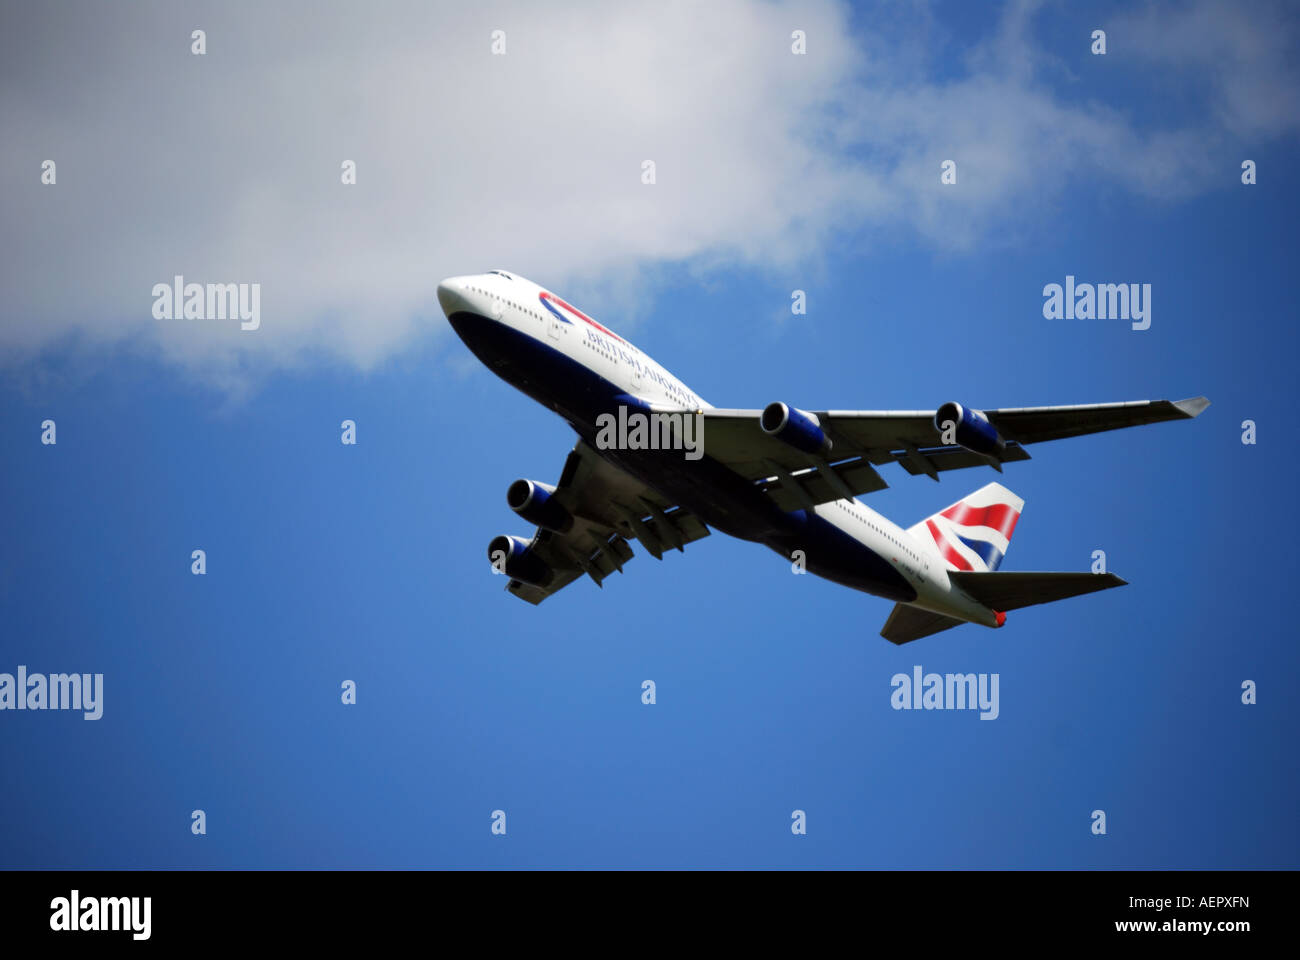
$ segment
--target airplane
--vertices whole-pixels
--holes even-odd
[[[439,303],[456,334],[491,371],[567,421],[579,436],[555,485],[519,478],[507,490],[507,506],[536,529],[531,537],[497,536],[487,550],[495,572],[509,576],[507,591],[536,605],[586,574],[598,585],[632,558],[631,539],[658,559],[710,534],[710,529],[766,546],[817,576],[895,602],[880,635],[898,645],[967,623],[1002,628],[1008,611],[1125,585],[1114,573],[1001,571],[1000,567],[1025,502],[999,483],[990,483],[905,530],[856,499],[888,486],[876,468],[892,462],[914,477],[986,465],[1002,473],[1003,465],[1030,459],[1026,445],[1138,425],[1197,417],[1210,403],[1206,398],[981,410],[950,401],[933,411],[806,411],[778,401],[760,410],[715,408],[630,342],[541,286],[503,269],[446,279],[436,287]],[[639,416],[642,430],[624,428]],[[692,453],[691,425],[698,427]]]

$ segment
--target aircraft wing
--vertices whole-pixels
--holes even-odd
[[[513,594],[536,605],[586,573],[599,586],[610,573],[621,569],[634,555],[628,539],[635,539],[656,558],[672,548],[682,551],[685,545],[709,535],[709,528],[693,514],[672,503],[601,457],[580,439],[566,460],[554,496],[574,518],[573,527],[563,534],[539,527],[528,547],[553,570],[553,578],[544,588],[511,578],[506,588]]]
[[[814,413],[831,445],[825,453],[811,454],[763,431],[760,426],[761,410],[713,409],[704,410],[703,452],[760,485],[787,511],[885,488],[887,484],[874,468],[887,463],[897,463],[911,475],[925,474],[937,481],[942,471],[985,465],[1000,470],[1003,463],[1030,459],[1024,445],[1146,424],[1197,417],[1210,403],[1205,397],[1174,402],[1166,400],[991,410],[982,413],[1006,444],[995,457],[953,444],[944,444],[934,422],[936,411],[818,411]]]

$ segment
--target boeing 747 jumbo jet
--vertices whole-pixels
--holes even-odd
[[[909,528],[901,528],[855,499],[887,486],[875,467],[896,462],[906,473],[934,478],[950,470],[1028,460],[1026,445],[1143,424],[1194,418],[1209,405],[1203,398],[980,411],[951,401],[935,411],[804,411],[778,401],[760,410],[714,408],[635,346],[553,294],[516,274],[495,270],[446,280],[437,287],[438,300],[455,332],[490,370],[566,420],[579,436],[555,485],[519,479],[507,488],[508,507],[536,529],[531,537],[498,536],[489,543],[489,558],[514,595],[536,605],[585,574],[598,584],[632,558],[631,538],[656,558],[708,535],[711,527],[741,539],[762,543],[809,572],[896,603],[880,634],[898,645],[968,622],[1001,628],[1008,611],[1124,585],[1113,573],[999,571],[1024,502],[998,483],[991,483]]]

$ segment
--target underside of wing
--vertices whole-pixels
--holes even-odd
[[[580,440],[571,452],[551,497],[563,510],[553,511],[546,517],[551,526],[540,526],[530,542],[517,548],[541,563],[541,567],[520,558],[506,573],[522,572],[510,579],[508,591],[535,605],[585,574],[599,586],[609,574],[621,570],[634,554],[628,540],[636,539],[646,551],[660,559],[667,550],[683,550],[686,545],[710,534],[708,527],[693,514],[672,503],[652,489],[600,457],[590,446]],[[515,511],[528,518],[528,507]]]
[[[1105,431],[1168,421],[1195,418],[1210,405],[1204,396],[1177,401],[1165,400],[1032,408],[1007,408],[989,411],[987,417],[1005,438],[1024,444],[1068,438]]]
[[[807,509],[817,504],[872,492],[888,486],[875,468],[895,462],[911,475],[926,475],[937,481],[944,471],[987,465],[1001,472],[1003,464],[1031,458],[1024,445],[1141,425],[1196,417],[1210,404],[1203,396],[1175,402],[1163,400],[979,411],[952,402],[932,411],[802,411],[777,403],[761,410],[711,409],[703,411],[703,452],[760,485],[783,510]]]

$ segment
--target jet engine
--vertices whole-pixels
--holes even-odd
[[[760,426],[763,431],[806,453],[820,455],[828,454],[833,444],[823,431],[815,414],[808,413],[780,402],[774,402],[764,409],[760,417]]]
[[[545,587],[553,577],[552,569],[530,549],[527,541],[520,537],[503,535],[494,538],[490,543],[488,549],[488,558],[497,569],[503,569],[505,574],[513,579],[539,587]]]
[[[556,487],[526,479],[519,479],[511,484],[507,492],[507,505],[523,519],[535,525],[557,533],[566,533],[573,527],[573,517],[554,496]]]
[[[947,402],[937,410],[934,420],[935,429],[942,435],[945,429],[945,423],[950,422],[955,425],[954,437],[957,444],[976,453],[1000,459],[1005,451],[1006,442],[982,411],[966,408],[955,402]]]

